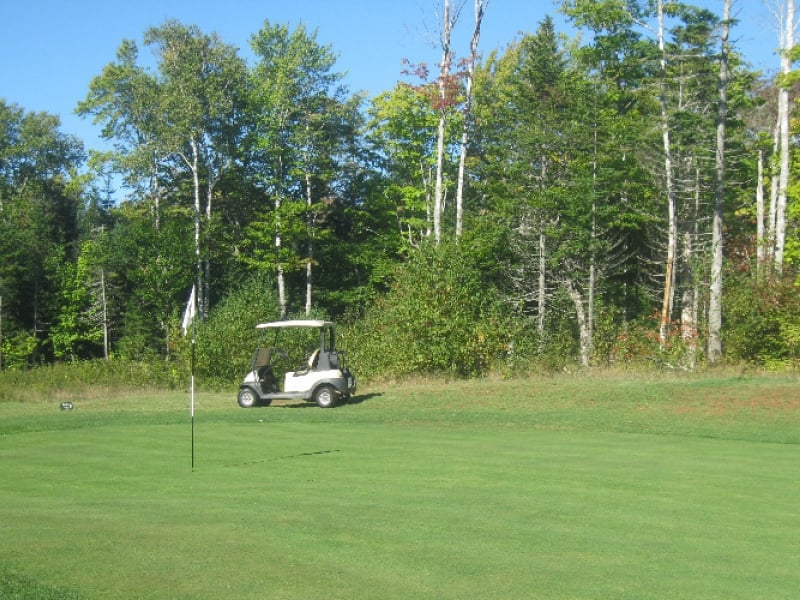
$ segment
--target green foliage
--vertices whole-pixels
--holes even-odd
[[[367,137],[380,156],[381,165],[387,174],[383,195],[394,211],[393,217],[403,235],[402,240],[409,246],[418,246],[430,225],[430,207],[433,197],[435,158],[435,135],[438,118],[425,93],[409,85],[399,84],[393,89],[374,98],[368,111],[370,119]]]
[[[241,379],[249,369],[257,339],[256,324],[278,319],[280,313],[273,279],[262,274],[254,274],[246,279],[214,308],[206,321],[197,323],[195,348],[195,374],[204,385],[220,384],[229,386]],[[185,337],[178,328],[173,333],[176,345],[176,353],[187,373],[191,358],[191,333]]]
[[[4,369],[23,369],[34,365],[36,360],[36,354],[39,344],[37,338],[33,335],[24,331],[17,331],[9,335],[7,331],[0,342],[0,352],[2,355],[0,362],[0,367]]]
[[[161,224],[156,228],[152,215],[152,204],[124,204],[115,211],[115,226],[102,240],[109,281],[112,291],[109,302],[116,309],[112,323],[117,353],[126,358],[132,358],[162,353],[166,347],[167,334],[176,306],[183,306],[186,300],[186,292],[191,286],[194,269],[191,240],[187,233],[191,228],[190,216],[184,209],[172,208],[163,211]]]
[[[251,175],[266,192],[273,206],[260,206],[259,216],[247,227],[244,259],[251,265],[273,274],[297,271],[314,259],[311,247],[327,237],[327,206],[323,201],[334,196],[343,149],[352,144],[355,127],[355,104],[346,101],[341,81],[343,75],[333,70],[336,58],[331,48],[317,43],[315,32],[308,32],[302,25],[291,31],[288,26],[272,24],[267,20],[260,31],[251,38],[251,46],[258,60],[250,75],[250,101],[255,108],[246,143],[250,149]]]
[[[74,250],[78,236],[78,209],[81,191],[80,183],[72,177],[84,159],[83,148],[78,140],[59,131],[59,117],[43,113],[29,113],[0,99],[0,338],[0,343],[8,351],[6,360],[18,364],[20,358],[26,356],[32,362],[49,359],[51,344],[47,338],[49,326],[57,320],[60,271],[64,264],[74,259]],[[28,343],[33,336],[38,344],[33,352],[29,352]]]
[[[394,284],[385,296],[379,297],[356,324],[350,341],[352,362],[360,377],[371,379],[390,378],[413,374],[447,373],[458,376],[475,376],[485,374],[509,351],[509,316],[498,298],[496,284],[498,264],[486,260],[492,253],[481,254],[481,240],[466,238],[457,243],[443,243],[439,248],[427,247],[412,256],[398,271]]]
[[[756,280],[749,274],[730,275],[726,287],[723,338],[724,349],[729,360],[767,364],[775,362],[797,363],[800,358],[800,345],[798,335],[800,328],[800,295],[792,277],[788,276],[781,279]]]
[[[654,314],[634,321],[620,322],[602,316],[597,326],[595,353],[595,362],[600,365],[629,370],[678,370],[693,371],[697,362],[704,356],[703,340],[702,336],[684,339],[681,334],[680,323],[674,321],[669,329],[667,342],[663,344],[658,335],[659,315]]]
[[[63,266],[58,321],[53,327],[50,336],[56,358],[65,359],[86,358],[98,353],[98,347],[103,341],[102,317],[102,308],[97,301],[96,290],[100,283],[94,279],[90,261],[93,242],[86,241],[80,255],[75,263],[68,263]]]
[[[575,308],[594,301],[594,360],[600,364],[684,364],[700,355],[699,339],[663,344],[651,317],[664,273],[665,207],[659,101],[666,101],[681,239],[693,253],[677,271],[679,292],[706,278],[705,238],[716,126],[719,21],[711,11],[667,1],[663,77],[658,46],[647,30],[656,6],[642,0],[563,0],[559,3],[570,22],[590,34],[565,42],[550,18],[477,67],[464,199],[466,234],[460,242],[429,249],[438,106],[431,102],[435,84],[399,85],[374,97],[368,107],[344,86],[334,49],[318,42],[316,32],[266,22],[251,39],[252,66],[216,36],[172,20],[144,32],[143,42],[155,60],[141,61],[136,43],[123,40],[115,57],[90,84],[78,113],[95,119],[111,149],[94,155],[97,182],[78,174],[84,158],[80,142],[59,132],[59,118],[0,102],[0,368],[18,370],[52,360],[82,360],[99,354],[98,274],[102,276],[113,359],[137,360],[182,372],[188,367],[189,343],[177,334],[178,312],[192,283],[199,280],[205,321],[198,325],[197,366],[201,379],[230,386],[249,364],[257,322],[278,316],[270,277],[282,275],[289,306],[297,306],[309,282],[315,312],[349,320],[342,338],[364,378],[437,373],[455,377],[571,368],[578,346]],[[783,364],[798,360],[797,291],[786,282],[758,284],[733,276],[723,289],[728,360]],[[725,173],[727,206],[738,215],[753,215],[756,138],[771,160],[774,91],[784,80],[764,80],[754,93],[754,75],[732,54]],[[452,184],[462,120],[458,98],[450,97],[445,164],[445,232],[453,223]],[[800,259],[798,185],[789,188],[785,267],[793,272]],[[751,255],[754,222],[725,220],[728,257]],[[240,286],[244,271],[254,267],[266,275]],[[113,203],[112,183],[122,177],[124,199]],[[566,286],[579,293],[573,302],[563,293]],[[764,109],[752,110],[760,93]],[[461,81],[449,81],[457,95]]]

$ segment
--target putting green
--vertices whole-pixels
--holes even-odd
[[[0,519],[3,541],[0,566],[39,583],[75,591],[81,598],[748,598],[791,598],[800,587],[800,535],[797,518],[799,446],[669,435],[544,430],[377,421],[356,418],[358,405],[338,411],[280,409],[219,411],[195,423],[195,471],[191,471],[189,425],[173,412],[125,413],[111,418],[68,416],[74,426],[15,432],[0,437]]]

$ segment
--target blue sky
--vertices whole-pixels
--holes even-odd
[[[310,29],[316,29],[319,43],[330,44],[339,57],[338,70],[348,72],[346,81],[352,90],[365,90],[370,96],[391,88],[401,77],[402,59],[435,64],[439,53],[434,47],[437,31],[436,10],[440,0],[193,0],[139,0],[132,2],[89,0],[0,0],[0,97],[29,111],[44,111],[61,116],[63,132],[78,135],[90,149],[102,146],[90,121],[73,115],[74,108],[86,95],[90,81],[114,58],[122,39],[132,39],[140,45],[144,31],[171,18],[199,26],[205,33],[215,31],[224,42],[240,47],[247,57],[250,36],[259,30],[267,18],[273,23],[304,24]],[[552,0],[489,0],[481,38],[481,52],[504,48],[523,32],[533,32],[547,13],[554,17],[559,31],[566,30]],[[777,35],[763,0],[734,0],[735,13],[741,21],[731,36],[748,60],[758,69],[777,71]],[[456,54],[467,55],[473,20],[472,0],[467,0],[453,42]],[[694,0],[721,15],[722,0]]]

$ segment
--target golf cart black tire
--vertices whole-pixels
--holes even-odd
[[[338,402],[338,394],[336,389],[333,385],[327,384],[321,384],[314,392],[314,400],[320,408],[332,408],[336,406]]]
[[[239,391],[237,400],[240,407],[245,408],[251,408],[259,405],[259,397],[252,389],[248,388],[243,388]]]

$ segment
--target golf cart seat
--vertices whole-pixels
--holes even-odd
[[[260,370],[261,368],[269,366],[270,364],[272,349],[271,347],[263,347],[256,350],[253,360],[253,370]]]
[[[313,353],[310,356],[308,362],[308,370],[314,370],[316,369],[320,353],[320,349],[315,349]]]
[[[335,351],[326,351],[321,353],[319,358],[318,365],[318,370],[326,370],[339,369],[339,354]]]
[[[272,347],[264,347],[257,349],[254,355],[252,370],[256,373],[258,382],[263,392],[267,393],[277,391],[277,383],[271,365],[271,361]]]
[[[320,353],[319,349],[315,349],[309,357],[307,363],[295,371],[290,373],[292,377],[295,377],[307,375],[310,372],[316,370],[318,365],[318,360]],[[287,377],[289,374],[287,372]]]

